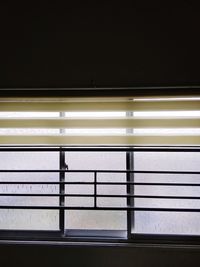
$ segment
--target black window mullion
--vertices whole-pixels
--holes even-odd
[[[61,182],[65,182],[65,172],[63,172],[61,171],[59,175],[59,180],[61,183],[59,187],[59,193],[61,194],[59,198],[59,205],[60,207],[64,207],[65,205],[65,195],[64,197],[65,191],[65,184]],[[64,235],[65,229],[65,211],[64,209],[60,209],[59,212],[59,227],[62,234],[63,235]],[[60,161],[59,159],[60,170],[65,170],[65,153],[61,148],[60,153]]]
[[[131,237],[132,228],[134,227],[134,211],[128,210],[127,213],[127,236],[129,240]],[[134,152],[130,151],[131,152],[126,152],[126,169],[129,170],[133,171],[134,169]],[[130,184],[127,184],[126,190],[127,192],[127,194],[134,194],[134,185]],[[134,182],[134,173],[130,172],[127,172],[126,179],[127,177],[127,182]],[[134,198],[128,197],[127,198],[127,206],[130,207],[134,207]]]
[[[133,149],[134,148],[130,147],[130,150],[126,152],[126,169],[129,170],[133,171],[134,169],[134,154]],[[128,212],[127,210],[127,235],[128,239],[131,239],[131,230],[134,225],[134,211],[129,210]],[[131,182],[130,183],[134,182],[134,173],[130,172],[128,172],[126,176],[127,178],[127,182]],[[129,194],[134,194],[134,185],[128,184],[126,190],[128,195]],[[133,207],[134,205],[134,198],[128,197],[127,198],[127,206],[129,207]],[[126,112],[126,117],[132,117],[134,116],[134,112],[130,111],[132,112]],[[129,134],[133,134],[135,130],[131,129],[126,129],[126,133]]]
[[[61,183],[59,187],[59,194],[60,192],[59,201],[59,205],[60,207],[64,207],[65,205],[65,196],[63,196],[65,193],[65,184],[61,182],[65,182],[65,172],[60,172],[59,175],[59,180]],[[65,229],[65,211],[64,209],[60,209],[59,212],[59,228],[61,232],[61,233],[64,237]],[[59,166],[60,170],[64,170],[66,169],[65,156],[65,151],[60,146],[59,162]],[[61,118],[65,117],[65,112],[60,112],[59,114]],[[61,127],[60,132],[61,135],[65,133],[65,129],[62,129]]]

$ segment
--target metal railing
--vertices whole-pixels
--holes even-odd
[[[0,181],[0,185],[54,185],[58,185],[62,187],[64,185],[93,185],[94,189],[94,194],[78,193],[52,193],[48,194],[42,193],[0,193],[0,197],[7,196],[11,196],[46,197],[77,197],[75,198],[84,197],[92,197],[94,200],[94,205],[89,207],[75,206],[61,206],[63,205],[55,206],[36,206],[32,205],[28,206],[6,205],[0,206],[0,209],[59,209],[57,210],[63,209],[65,210],[70,209],[79,210],[83,209],[94,210],[100,209],[101,210],[116,210],[159,211],[178,211],[193,212],[200,211],[200,209],[189,209],[179,208],[181,209],[173,208],[149,208],[128,206],[122,207],[111,206],[107,207],[102,206],[98,206],[97,201],[98,198],[145,198],[168,199],[200,199],[200,196],[184,196],[152,195],[126,194],[97,194],[97,188],[99,185],[110,186],[108,185],[116,186],[114,185],[129,186],[164,186],[185,186],[200,187],[200,183],[186,183],[152,182],[98,182],[98,174],[107,173],[111,174],[116,173],[121,173],[129,174],[127,173],[154,174],[193,174],[200,175],[200,172],[186,171],[141,171],[119,170],[65,170],[59,169],[61,170],[0,170],[0,173],[53,173],[87,173],[92,173],[94,176],[94,182],[83,181],[85,182],[77,181],[66,181],[66,180],[58,182],[58,181],[53,182],[51,181]]]

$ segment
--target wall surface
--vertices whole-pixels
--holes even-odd
[[[97,86],[101,87],[114,86],[184,85],[199,85],[200,79],[198,66],[200,58],[199,45],[199,24],[200,20],[199,9],[190,1],[183,1],[177,6],[174,0],[173,3],[158,5],[141,1],[137,4],[132,1],[127,1],[123,4],[117,4],[117,1],[99,1],[99,5],[94,1],[87,1],[83,3],[75,3],[70,5],[68,1],[64,3],[45,4],[41,0],[39,4],[28,2],[22,5],[16,0],[13,4],[1,2],[0,7],[1,14],[0,19],[0,69],[1,73],[0,88],[41,87],[90,87]]]
[[[0,245],[0,250],[1,266],[36,266],[38,267],[43,266],[54,267],[67,266],[74,267],[72,266],[89,267],[123,267],[155,267],[159,266],[166,267],[171,267],[173,266],[179,267],[193,266],[191,267],[199,266],[200,256],[200,249],[194,248],[187,249],[181,248],[153,247],[128,247],[84,246],[60,246],[62,245],[53,246],[25,245]]]

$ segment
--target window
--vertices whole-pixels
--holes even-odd
[[[133,241],[144,240],[150,237],[154,240],[163,239],[199,238],[200,230],[199,218],[200,204],[199,178],[200,172],[200,118],[200,106],[199,98],[154,98],[146,99],[142,98],[124,99],[54,99],[2,99],[0,109],[0,236],[5,239],[11,238],[61,240],[95,240],[100,239],[112,241]]]

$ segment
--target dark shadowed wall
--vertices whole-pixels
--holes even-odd
[[[151,247],[152,246],[140,247],[135,246],[131,247],[113,247],[99,246],[101,247],[93,246],[76,246],[78,247],[70,246],[52,246],[20,245],[16,246],[12,245],[0,245],[1,265],[5,267],[10,266],[35,266],[39,267],[42,266],[55,267],[68,266],[73,267],[77,266],[84,267],[151,267],[159,266],[166,267],[170,267],[174,266],[179,267],[194,267],[199,266],[200,254],[198,248],[183,248]]]
[[[193,5],[192,1],[181,1],[179,5],[169,4],[155,5],[150,2],[145,5],[142,0],[138,5],[131,1],[123,1],[120,5],[113,1],[98,1],[89,1],[72,2],[66,0],[64,4],[54,1],[46,4],[42,1],[35,2],[27,1],[23,5],[16,1],[14,3],[0,4],[0,67],[1,73],[0,88],[11,87],[89,87],[98,86],[103,87],[108,86],[191,85],[198,85],[200,81],[199,69],[200,55],[199,49],[200,45],[199,36],[200,12],[198,7]]]

